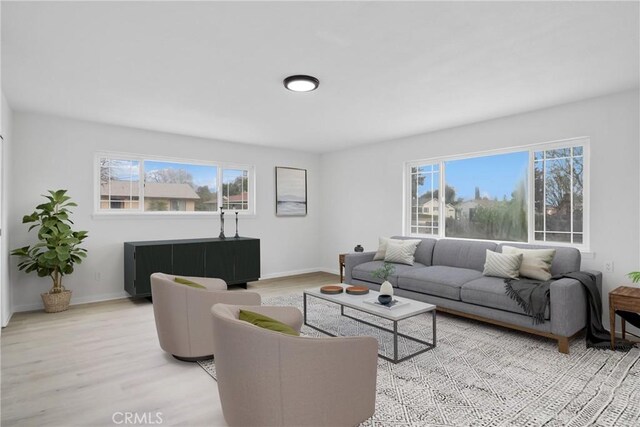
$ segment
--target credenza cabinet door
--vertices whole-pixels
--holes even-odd
[[[184,243],[172,245],[172,252],[173,256],[172,265],[172,274],[182,276],[206,277],[205,268],[205,254],[206,246],[202,243]]]
[[[171,274],[172,270],[172,247],[169,245],[160,245],[158,246],[145,246],[137,247],[135,251],[135,290],[136,294],[151,295],[150,275],[154,272],[159,272]]]
[[[236,241],[234,246],[235,252],[235,281],[238,283],[245,283],[249,281],[255,280],[260,277],[260,249],[259,240],[247,240],[243,241]]]
[[[205,275],[208,277],[220,278],[229,284],[233,284],[235,279],[234,274],[234,252],[232,249],[232,242],[228,242],[213,242],[205,244]]]

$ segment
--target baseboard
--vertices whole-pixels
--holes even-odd
[[[319,267],[315,268],[303,269],[267,274],[263,275],[259,280],[264,280],[289,276],[292,276],[304,274],[320,272],[327,272],[335,274],[339,274],[337,272],[329,271],[322,268]]]
[[[331,274],[338,275],[339,277],[340,273],[338,269],[326,268],[320,268],[319,271],[320,271]]]
[[[9,314],[7,319],[2,319],[2,323],[1,327],[3,328],[7,326],[9,323],[11,319],[13,314],[14,314],[14,311],[11,311]]]
[[[130,295],[123,291],[115,293],[81,297],[76,297],[72,296],[71,305],[77,305],[98,302],[120,299],[126,298]],[[40,310],[43,308],[42,301],[32,304],[26,304],[15,306],[13,308],[13,313],[29,311]]]

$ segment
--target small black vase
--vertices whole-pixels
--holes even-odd
[[[383,305],[387,305],[391,303],[393,297],[390,295],[389,295],[382,294],[378,296],[378,299],[379,303]]]
[[[354,249],[355,252],[363,252],[364,250],[364,249],[359,243]]]

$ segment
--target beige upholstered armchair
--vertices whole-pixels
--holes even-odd
[[[291,336],[261,328],[238,319],[240,308],[258,312],[287,324],[299,331],[303,321],[301,311],[293,307],[246,307],[222,304],[212,306],[214,343],[217,350],[215,361],[219,392],[224,416],[230,426],[354,426],[374,415],[375,405],[378,343],[374,337],[352,337],[320,338]]]
[[[216,353],[212,335],[211,315],[210,311],[212,306],[217,303],[241,304],[246,305],[260,305],[261,301],[260,295],[254,292],[242,291],[227,291],[227,284],[222,279],[180,276],[202,285],[207,289],[195,288],[174,282],[175,276],[162,273],[153,273],[151,277],[151,284],[154,314],[157,332],[161,348],[179,360],[192,361],[210,358]]]

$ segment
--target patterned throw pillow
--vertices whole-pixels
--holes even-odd
[[[386,253],[384,259],[385,262],[391,262],[412,265],[414,264],[414,255],[418,245],[421,243],[421,240],[399,240],[389,239],[386,248]]]
[[[552,262],[556,252],[556,249],[525,249],[509,246],[502,246],[502,254],[523,254],[523,259],[520,268],[520,276],[543,281],[547,281],[552,277],[551,270]]]
[[[518,278],[520,268],[523,258],[523,254],[502,254],[486,249],[486,260],[484,267],[483,275],[488,276],[492,276],[504,278]]]

